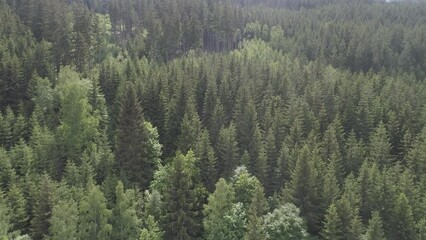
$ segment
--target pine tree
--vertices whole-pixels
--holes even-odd
[[[393,214],[393,220],[392,227],[390,235],[394,239],[408,240],[409,239],[415,239],[415,222],[414,222],[412,209],[409,203],[408,199],[404,193],[401,193],[396,199],[395,206],[393,210],[392,208]]]
[[[0,191],[4,191],[8,190],[11,183],[12,179],[16,174],[13,168],[6,150],[0,147]]]
[[[163,231],[161,231],[158,225],[153,216],[149,215],[148,216],[146,222],[146,228],[143,228],[140,235],[139,240],[162,240],[163,238]]]
[[[6,198],[9,205],[10,211],[10,221],[12,225],[11,231],[13,232],[17,231],[23,233],[28,233],[28,224],[29,217],[27,209],[28,204],[22,192],[22,189],[15,184],[12,184],[10,188]]]
[[[142,113],[142,109],[136,95],[135,86],[128,82],[125,86],[125,90],[120,100],[120,111],[117,124],[115,143],[115,154],[117,159],[117,163],[123,177],[132,183],[137,185],[143,189],[146,189],[153,176],[153,173],[156,159],[150,158],[155,156],[149,156],[149,147],[150,141],[157,141],[157,139],[150,139],[148,130],[144,125],[144,119]]]
[[[215,184],[217,180],[217,160],[213,149],[211,146],[208,133],[204,130],[201,135],[196,145],[195,151],[195,155],[198,159],[197,164],[196,164],[200,170],[200,174],[204,185],[208,191],[212,192]]]
[[[199,226],[197,222],[197,218],[200,214],[199,210],[197,206],[200,200],[198,193],[204,191],[199,187],[199,183],[195,182],[198,172],[195,167],[195,158],[191,150],[186,156],[178,152],[176,156],[172,161],[170,167],[170,171],[166,177],[166,182],[167,184],[164,195],[165,213],[163,224],[165,231],[165,238],[179,239],[180,240],[193,238],[199,236]]]
[[[265,191],[267,195],[268,196],[273,195],[272,194],[277,188],[276,183],[276,173],[278,165],[277,163],[278,159],[277,152],[276,154],[275,137],[273,132],[271,128],[267,134],[265,143],[267,162],[266,160],[265,181]]]
[[[191,107],[191,109],[186,112],[182,120],[182,124],[180,129],[181,131],[180,135],[178,137],[178,150],[179,150],[184,153],[188,152],[190,149],[194,150],[201,133],[201,123],[199,119],[198,115],[193,107]]]
[[[32,149],[25,143],[23,139],[21,139],[12,149],[10,152],[10,157],[12,165],[15,171],[18,176],[24,176],[32,171],[34,157]]]
[[[231,212],[235,198],[235,193],[232,185],[227,183],[222,177],[217,183],[215,191],[208,197],[208,203],[204,207],[203,213],[204,215],[203,224],[205,231],[205,235],[207,240],[223,240],[228,239],[227,237],[231,235],[232,227],[225,224],[227,222],[223,219],[227,216],[231,214]]]
[[[367,230],[365,234],[365,240],[385,240],[382,224],[382,221],[380,216],[378,212],[373,212],[372,217],[369,221]]]
[[[267,237],[262,226],[262,221],[263,223],[262,216],[267,213],[268,207],[264,194],[263,187],[257,186],[254,191],[253,195],[248,212],[248,218],[247,227],[248,231],[246,234],[244,239],[249,240],[260,240],[267,239]]]
[[[357,172],[358,170],[361,166],[365,156],[365,152],[363,144],[359,141],[357,141],[355,133],[352,131],[349,135],[346,141],[345,154],[343,165],[345,172],[349,173],[352,172]]]
[[[37,122],[33,127],[32,133],[30,138],[29,145],[33,151],[34,157],[33,166],[37,173],[41,173],[46,172],[53,176],[55,175],[54,162],[54,155],[50,150],[55,146],[55,142],[54,135],[46,128],[42,128]]]
[[[419,240],[426,239],[426,219],[424,218],[422,218],[418,223],[416,227],[417,229],[417,238],[415,239]]]
[[[109,239],[112,232],[112,226],[108,223],[111,216],[111,210],[108,210],[106,204],[106,200],[103,194],[97,186],[92,186],[88,191],[86,196],[84,196],[79,205],[79,215],[78,232],[81,239]]]
[[[334,202],[339,196],[340,195],[340,191],[337,179],[336,178],[336,173],[335,164],[331,161],[328,166],[324,177],[323,188],[321,192],[322,200],[322,204],[323,202],[324,206],[328,206]]]
[[[42,239],[49,234],[50,223],[49,220],[51,217],[55,198],[54,193],[55,189],[53,188],[55,187],[47,175],[43,175],[41,181],[41,186],[36,197],[36,201],[33,213],[34,215],[31,221],[31,235],[33,239]]]
[[[302,215],[306,218],[309,232],[314,233],[318,231],[319,219],[319,211],[320,211],[318,199],[318,195],[316,187],[316,170],[314,169],[310,160],[310,154],[307,146],[305,145],[301,150],[298,157],[294,171],[293,170],[291,180],[285,191],[287,199],[288,197],[295,205],[299,207]]]
[[[3,194],[1,190],[0,192],[0,239],[5,240],[7,239],[7,235],[11,227],[10,216],[10,210],[7,205],[3,196]]]
[[[340,220],[338,215],[336,206],[332,203],[328,208],[325,216],[325,220],[323,229],[321,234],[325,240],[335,240],[344,239],[343,235],[342,237],[342,232]]]
[[[123,182],[119,181],[116,187],[115,200],[115,205],[112,210],[112,226],[114,230],[112,233],[112,239],[122,240],[127,239],[135,239],[138,237],[140,221],[137,216],[136,208],[136,204],[135,193],[130,190],[124,191]]]
[[[390,142],[387,131],[383,123],[381,122],[377,128],[375,130],[370,140],[370,144],[369,157],[371,161],[376,163],[377,164],[382,167],[392,162],[392,158],[390,154],[391,148]]]
[[[221,129],[219,134],[217,146],[218,168],[218,175],[222,177],[229,178],[232,176],[233,172],[238,165],[239,164],[239,160],[238,147],[236,139],[236,131],[235,126],[231,123],[229,127]]]
[[[292,160],[291,161],[290,151],[285,142],[286,141],[283,141],[279,154],[277,162],[277,167],[274,173],[274,180],[277,191],[278,190],[282,189],[282,188],[286,182],[290,180],[292,171],[294,166]]]
[[[49,220],[50,224],[49,233],[49,239],[53,240],[74,239],[78,239],[77,231],[78,217],[78,210],[77,203],[73,200],[61,200],[57,203],[56,203],[52,210],[51,218]]]

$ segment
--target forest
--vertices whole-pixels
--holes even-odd
[[[426,240],[426,1],[344,0],[0,0],[0,240],[316,240]]]

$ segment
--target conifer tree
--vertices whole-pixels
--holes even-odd
[[[210,143],[208,132],[205,129],[201,134],[201,135],[196,145],[195,155],[198,159],[197,164],[196,164],[200,170],[200,174],[204,185],[208,191],[212,192],[215,184],[217,180],[217,160],[213,149]]]
[[[172,161],[170,167],[166,180],[167,187],[164,193],[165,213],[163,223],[165,234],[165,238],[180,239],[178,240],[189,239],[199,236],[200,227],[197,221],[197,219],[201,213],[197,205],[200,204],[199,193],[203,191],[198,182],[195,182],[198,176],[198,172],[195,167],[195,158],[192,151],[189,151],[187,155],[184,155],[178,152],[176,156]]]
[[[211,240],[224,240],[231,235],[231,231],[233,230],[232,226],[226,225],[225,217],[231,214],[232,207],[235,200],[235,193],[232,185],[227,183],[222,177],[217,183],[215,191],[208,197],[208,203],[204,207],[203,213],[204,215],[203,223],[205,234],[206,239]]]
[[[4,198],[2,191],[0,191],[0,239],[7,239],[7,235],[11,227],[10,218],[10,210],[7,205]]]
[[[138,99],[136,95],[135,86],[128,82],[125,87],[125,91],[121,97],[120,104],[120,111],[117,124],[115,144],[115,155],[117,159],[117,163],[123,177],[132,183],[144,189],[147,187],[152,178],[155,165],[158,156],[149,156],[149,143],[152,141],[156,141],[156,139],[150,139],[147,131],[148,131],[144,124],[144,120],[141,107]]]
[[[400,239],[402,240],[415,239],[415,223],[413,217],[413,213],[410,205],[408,199],[404,193],[401,193],[396,199],[395,206],[393,210],[393,219],[391,227],[389,230],[391,235],[393,239]]]
[[[369,157],[371,161],[376,163],[377,164],[382,167],[392,162],[392,159],[390,154],[391,148],[390,142],[387,131],[383,123],[381,122],[372,135],[370,141]]]
[[[68,239],[78,239],[77,229],[78,223],[78,210],[77,203],[73,200],[61,200],[57,203],[56,203],[52,210],[51,218],[49,220],[50,224],[49,233],[49,239],[55,240]]]
[[[338,215],[336,206],[332,203],[328,208],[325,216],[325,220],[323,229],[321,234],[325,240],[335,240],[344,239],[342,235],[341,226],[340,220]]]
[[[378,212],[373,212],[372,217],[369,221],[368,223],[368,227],[364,238],[367,240],[385,240],[382,224],[382,221]]]
[[[33,214],[34,216],[31,221],[31,235],[33,239],[42,239],[49,234],[50,223],[49,220],[52,215],[52,211],[55,199],[54,193],[55,187],[47,175],[43,175],[40,184],[40,188],[36,197],[36,201]]]
[[[5,149],[1,148],[0,149],[0,189],[4,191],[8,190],[11,183],[12,179],[16,174],[14,170],[10,161],[10,159]]]
[[[239,165],[239,160],[238,147],[235,134],[236,132],[235,126],[231,123],[229,127],[221,129],[219,134],[217,146],[218,168],[218,175],[227,178],[231,177],[235,169]]]
[[[257,186],[254,191],[253,195],[248,212],[248,217],[247,215],[248,220],[247,225],[248,232],[246,234],[244,239],[249,240],[258,240],[267,239],[267,236],[264,230],[262,225],[263,217],[266,213],[268,209],[268,206],[264,194],[263,187]]]
[[[29,217],[27,207],[27,201],[24,196],[20,187],[13,183],[10,188],[6,198],[9,206],[10,212],[10,221],[12,225],[11,231],[13,232],[17,231],[23,233],[28,233]]]
[[[81,239],[110,239],[112,231],[112,227],[109,223],[111,216],[111,210],[107,209],[106,200],[103,194],[97,186],[92,186],[88,191],[86,196],[84,196],[79,205],[79,212],[78,233]]]
[[[314,169],[310,160],[310,154],[307,146],[305,145],[301,150],[298,157],[294,171],[293,170],[291,180],[285,191],[285,197],[292,201],[295,205],[299,207],[302,215],[306,218],[309,232],[314,233],[318,231],[319,217],[319,211],[320,211],[318,199],[319,198],[316,187],[316,170]]]
[[[139,240],[162,240],[164,232],[160,230],[160,229],[157,222],[155,220],[153,216],[149,215],[148,216],[146,222],[146,228],[143,228],[140,235]]]
[[[119,181],[116,187],[115,200],[115,205],[112,210],[112,225],[113,229],[112,234],[112,239],[122,240],[127,239],[137,239],[139,236],[139,231],[140,221],[137,216],[136,207],[136,200],[134,196],[135,194],[130,190],[124,191],[123,182]]]

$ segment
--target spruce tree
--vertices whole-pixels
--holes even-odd
[[[112,227],[109,223],[111,216],[111,210],[107,209],[106,200],[103,194],[97,186],[92,186],[88,191],[86,196],[84,196],[79,205],[79,214],[78,233],[81,239],[100,239],[105,240],[110,238],[112,231]]]
[[[250,206],[248,210],[248,214],[247,219],[248,217],[247,228],[248,230],[246,234],[244,239],[249,240],[264,240],[268,238],[263,228],[263,216],[267,213],[268,207],[264,193],[263,187],[257,186],[254,191],[253,196],[251,200]]]
[[[21,188],[15,184],[12,184],[7,195],[7,201],[10,211],[10,221],[12,225],[11,231],[13,232],[18,231],[16,232],[26,233],[28,232],[29,218],[28,210],[27,209],[28,203],[22,192]]]
[[[52,182],[47,175],[43,175],[40,184],[40,188],[36,197],[36,201],[33,214],[34,216],[31,221],[31,235],[33,239],[42,239],[49,234],[50,223],[49,220],[52,215],[52,210],[54,206],[55,196],[54,197],[55,186]]]
[[[195,155],[198,159],[196,166],[200,169],[200,174],[204,185],[208,191],[212,192],[215,184],[217,180],[217,159],[214,152],[213,148],[210,143],[208,132],[205,129],[201,134],[201,135],[196,145],[195,151]]]
[[[155,220],[153,216],[149,215],[148,216],[146,222],[146,228],[143,228],[139,237],[139,240],[162,240],[164,232],[160,230],[160,229],[157,222]]]
[[[368,223],[368,227],[365,234],[365,240],[385,240],[383,229],[382,222],[381,218],[378,212],[373,212],[372,217],[369,221]]]
[[[203,213],[204,215],[203,224],[205,232],[205,236],[207,240],[223,240],[228,239],[227,237],[231,235],[232,227],[226,224],[225,217],[231,214],[232,207],[235,200],[235,193],[233,188],[231,184],[228,183],[222,178],[217,182],[215,191],[208,197],[208,203],[204,207]]]
[[[309,232],[314,233],[319,230],[319,198],[316,185],[316,172],[310,159],[310,153],[306,144],[301,150],[298,157],[294,171],[293,170],[291,180],[288,185],[285,191],[285,197],[293,202],[300,209],[302,216],[306,217]]]
[[[129,239],[137,239],[138,235],[140,231],[139,227],[141,222],[138,218],[136,210],[136,204],[135,193],[131,190],[124,191],[123,182],[119,181],[116,187],[115,198],[115,204],[112,210],[112,215],[111,220],[113,229],[112,234],[112,239],[120,240]]]
[[[10,227],[11,229],[10,214],[10,210],[8,206],[5,201],[2,191],[0,191],[0,239],[5,240],[7,239],[7,237]]]
[[[77,204],[74,200],[61,200],[57,203],[56,203],[52,210],[51,218],[49,220],[50,224],[49,233],[49,239],[53,240],[72,239],[78,239],[77,229],[78,225],[78,218],[79,214]]]
[[[235,169],[239,165],[239,160],[238,147],[236,139],[236,131],[235,126],[231,123],[229,127],[221,129],[219,135],[218,140],[217,147],[218,169],[218,175],[222,177],[229,178],[232,176]]]
[[[165,232],[165,238],[170,239],[179,239],[177,240],[191,239],[199,236],[200,232],[200,227],[197,219],[201,213],[198,206],[200,204],[199,193],[203,191],[198,182],[196,182],[198,172],[195,167],[195,158],[193,152],[190,150],[186,156],[178,152],[175,158],[172,160],[168,174],[166,177],[166,188],[164,193],[165,213],[163,221],[163,224]]]
[[[332,203],[328,208],[325,216],[325,220],[323,229],[321,234],[324,239],[327,240],[335,240],[344,239],[342,232],[340,220],[338,215],[336,206]]]
[[[132,83],[128,82],[125,86],[123,94],[120,100],[120,107],[116,130],[115,147],[115,154],[118,167],[123,178],[130,182],[129,183],[134,184],[144,189],[146,189],[153,176],[154,166],[153,159],[150,159],[148,155],[148,143],[150,140],[147,135],[146,129],[144,126],[144,120],[141,106],[136,94],[135,87]]]

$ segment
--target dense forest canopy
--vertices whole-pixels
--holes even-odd
[[[150,240],[171,239],[252,240],[307,239],[341,240],[426,240],[426,3],[419,1],[327,0],[0,0],[0,239],[68,240],[75,239],[131,239]]]

